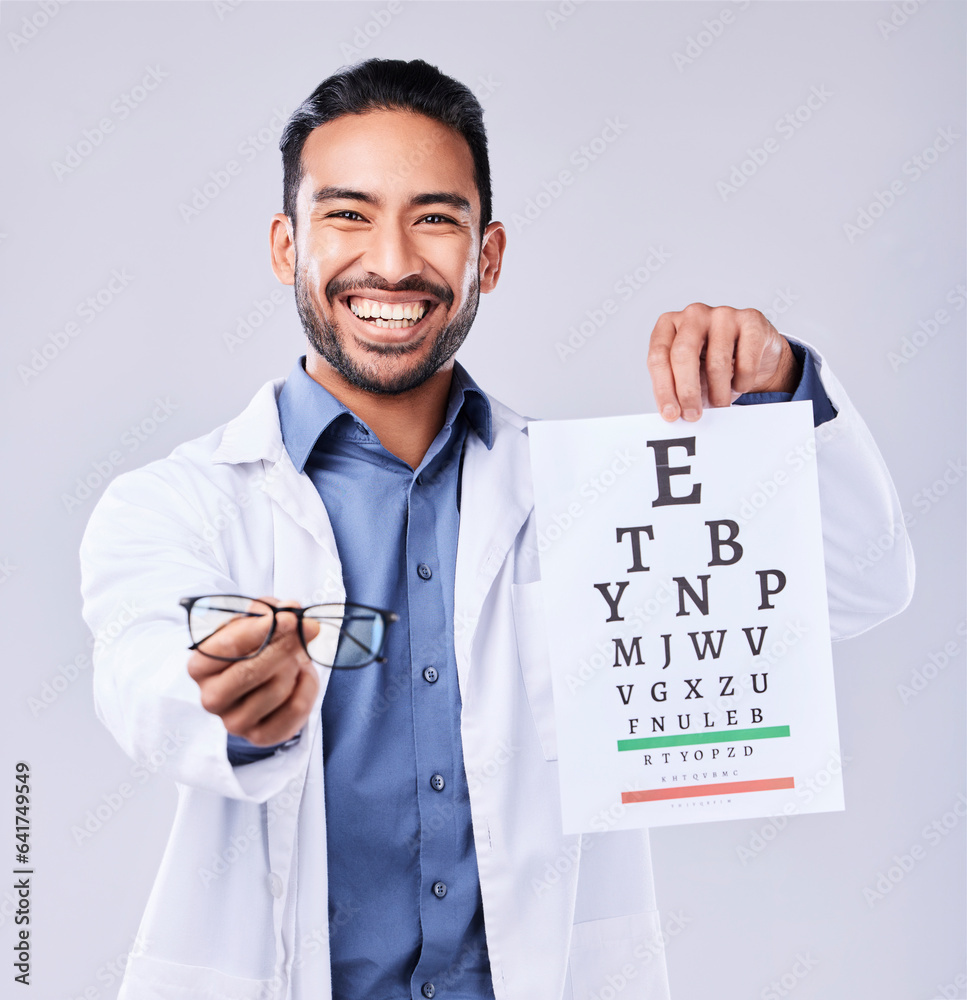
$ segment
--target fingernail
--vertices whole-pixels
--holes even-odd
[[[672,404],[666,404],[663,408],[661,412],[663,418],[668,421],[672,421],[675,420],[678,414],[677,407]]]
[[[683,417],[687,421],[695,421],[699,419],[700,415],[700,411],[695,409],[688,409],[684,411]]]

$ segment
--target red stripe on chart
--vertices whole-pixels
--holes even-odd
[[[722,783],[639,791],[623,792],[621,798],[623,804],[691,797],[698,797],[793,788],[795,784],[793,777],[778,778]]]

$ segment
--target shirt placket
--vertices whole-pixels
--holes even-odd
[[[452,960],[454,927],[467,919],[461,908],[467,887],[455,882],[457,849],[452,798],[459,776],[454,774],[459,760],[453,740],[458,734],[451,720],[459,719],[460,701],[447,618],[449,602],[442,588],[441,558],[453,558],[455,553],[439,551],[440,517],[456,517],[456,498],[448,480],[432,473],[444,456],[415,475],[409,489],[406,544],[407,582],[410,621],[411,685],[417,778],[417,800],[420,819],[420,911],[423,939],[420,957],[411,980],[412,996],[430,998],[440,993],[441,977]],[[449,443],[459,449],[459,440]]]

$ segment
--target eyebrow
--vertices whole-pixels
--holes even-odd
[[[334,186],[326,186],[319,189],[313,194],[312,201],[314,205],[325,202],[340,200],[356,201],[374,205],[378,207],[382,204],[382,199],[376,195],[353,189]],[[451,192],[427,192],[413,197],[410,201],[411,206],[428,206],[442,204],[470,214],[472,209],[470,202],[464,196]]]

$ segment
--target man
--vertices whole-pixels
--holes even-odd
[[[123,998],[370,998],[589,998],[620,974],[627,998],[663,998],[668,991],[644,831],[562,836],[525,422],[483,393],[454,360],[484,294],[499,280],[507,233],[491,216],[489,169],[481,109],[469,90],[422,62],[369,61],[325,80],[291,118],[282,139],[285,211],[271,221],[272,266],[280,282],[292,284],[309,347],[286,381],[267,384],[235,421],[112,484],[94,513],[83,544],[85,617],[96,632],[132,592],[148,610],[102,653],[94,672],[98,712],[127,752],[136,757],[165,746],[165,769],[179,784],[179,803],[172,834],[121,992]],[[792,347],[757,311],[695,305],[660,317],[651,339],[649,366],[660,411],[667,420],[700,418],[702,407],[811,397],[817,422],[836,421],[820,459],[827,519],[827,570],[834,632],[853,635],[903,607],[909,593],[909,548],[896,545],[876,580],[856,580],[848,548],[866,524],[899,520],[899,508],[875,448],[837,382],[803,346]],[[386,635],[385,662],[356,670],[320,669],[310,659],[320,625],[292,610],[238,618],[189,653],[178,600],[192,595],[243,595],[289,609],[343,600],[400,614]]]

